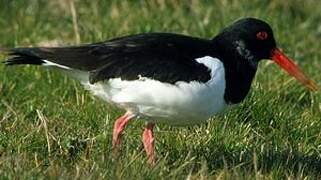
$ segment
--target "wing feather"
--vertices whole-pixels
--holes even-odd
[[[213,52],[211,41],[207,40],[180,35],[167,33],[149,33],[123,37],[99,43],[77,46],[66,47],[34,48],[14,48],[10,50],[12,55],[18,60],[20,64],[41,64],[45,60],[71,69],[75,69],[90,72],[90,82],[94,83],[112,78],[119,78],[127,80],[135,80],[142,76],[164,82],[173,83],[180,81],[200,81],[204,82],[210,79],[210,74],[209,70],[204,64],[198,63],[195,59],[206,56],[211,56]],[[18,61],[13,62],[9,60],[13,64]]]

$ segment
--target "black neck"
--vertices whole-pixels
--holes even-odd
[[[225,101],[229,104],[236,104],[241,102],[245,98],[249,91],[251,86],[252,81],[256,73],[257,67],[252,64],[246,59],[238,54],[231,45],[230,48],[226,48],[226,46],[220,46],[219,44],[215,44],[215,49],[218,49],[220,53],[218,53],[218,58],[223,62],[225,70],[226,87],[224,97]]]

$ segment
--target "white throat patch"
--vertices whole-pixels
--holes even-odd
[[[255,66],[253,67],[257,67],[258,64],[257,61],[254,60],[254,56],[251,53],[246,47],[244,42],[241,40],[239,40],[234,42],[235,43],[237,52],[243,57],[249,61],[250,65]]]

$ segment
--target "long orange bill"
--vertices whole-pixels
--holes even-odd
[[[294,77],[309,89],[313,91],[315,91],[319,89],[315,82],[307,77],[299,67],[278,48],[274,48],[271,52],[271,59],[275,61],[280,67],[286,71],[292,76]]]

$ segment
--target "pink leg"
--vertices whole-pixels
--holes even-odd
[[[155,161],[154,156],[154,140],[153,129],[155,124],[149,122],[145,128],[143,133],[142,137],[144,148],[147,154],[148,159],[148,163],[151,165],[154,165]]]
[[[129,121],[131,119],[135,116],[135,115],[130,112],[126,112],[123,116],[117,119],[114,124],[113,134],[112,145],[112,149],[115,151],[117,151],[118,147],[119,147],[121,142],[120,139],[122,132]]]

